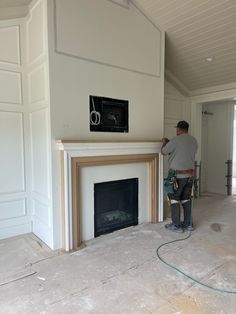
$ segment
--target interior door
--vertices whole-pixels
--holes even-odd
[[[227,180],[226,176],[227,172],[227,167],[226,160],[232,160],[233,134],[234,106],[230,103],[209,103],[203,105],[202,130],[202,184],[203,190],[214,193],[217,193],[225,195],[227,194]]]

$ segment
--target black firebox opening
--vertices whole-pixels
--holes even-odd
[[[104,234],[109,233],[129,226],[138,225],[138,178],[133,178],[131,179],[120,180],[98,183],[94,184],[94,229],[95,237]]]

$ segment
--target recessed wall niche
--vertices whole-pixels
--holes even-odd
[[[128,111],[128,107],[129,103],[128,100],[115,99],[106,97],[92,96],[90,95],[89,99],[90,119],[90,131],[101,132],[119,132],[123,133],[128,132],[129,128],[128,121],[129,123]]]

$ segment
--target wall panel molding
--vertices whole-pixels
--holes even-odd
[[[42,57],[46,52],[46,42],[45,33],[46,35],[45,28],[45,20],[46,22],[44,2],[42,1],[38,1],[32,8],[30,12],[30,17],[26,23],[27,27],[27,53],[28,65],[32,64]]]
[[[44,108],[39,110],[31,112],[30,115],[30,127],[31,139],[31,143],[32,173],[32,191],[48,199],[50,198],[50,159],[49,142],[50,136],[49,119],[49,115],[48,108]]]
[[[26,73],[27,69],[26,60],[26,19],[14,19],[8,20],[0,21],[0,43],[1,47],[0,52],[0,143],[1,147],[0,162],[0,239],[27,233],[32,231],[31,220],[30,183],[30,178],[29,133],[28,109],[27,102],[27,90]]]
[[[4,202],[0,202],[0,221],[5,220],[13,219],[25,216],[27,215],[26,200],[27,199],[19,199],[17,200],[9,200]]]
[[[0,143],[1,147],[0,162],[0,171],[1,175],[0,186],[0,194],[12,193],[25,192],[25,167],[24,148],[23,119],[23,113],[18,112],[14,112],[0,111]]]
[[[4,70],[0,70],[0,84],[1,88],[0,95],[0,102],[2,103],[13,104],[17,104],[22,105],[22,78],[21,73],[12,71]]]
[[[9,225],[2,227],[0,225],[0,239],[4,239],[9,237],[18,236],[18,235],[32,232],[31,223],[28,219],[27,221],[18,222],[18,224],[10,225]],[[5,226],[5,222],[4,220],[4,224]]]
[[[1,45],[0,54],[0,62],[4,64],[4,63],[8,64],[19,65],[21,64],[20,45],[20,28],[19,24],[14,26],[0,26],[0,42],[5,43],[4,45]]]
[[[156,77],[160,77],[161,65],[161,31],[152,23],[131,3],[129,9],[125,10],[123,7],[114,5],[114,3],[104,0],[97,1],[87,0],[70,0],[70,4],[59,0],[54,0],[55,26],[55,41],[56,45],[55,49],[57,53],[62,54],[83,60],[97,63],[147,75]],[[113,18],[111,24],[111,15]],[[67,38],[71,38],[70,42]]]
[[[50,206],[44,204],[36,199],[33,199],[33,214],[37,220],[41,221],[41,223],[48,227],[51,227],[50,210]]]
[[[47,102],[46,82],[46,68],[45,64],[40,64],[38,67],[33,69],[28,75],[29,96],[29,101],[30,105],[41,102]]]

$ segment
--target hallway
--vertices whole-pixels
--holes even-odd
[[[1,313],[67,313],[136,314],[143,313],[176,314],[197,313],[201,314],[220,313],[235,314],[236,302],[236,295],[229,295],[213,291],[197,284],[160,262],[156,255],[156,249],[163,243],[180,238],[186,237],[188,233],[180,234],[173,233],[163,228],[166,221],[157,225],[145,224],[127,228],[86,242],[85,247],[77,252],[67,254],[50,250],[39,240],[31,234],[0,241],[0,295]],[[236,256],[235,241],[236,219],[236,196],[228,197],[210,194],[206,194],[194,201],[193,218],[196,229],[188,240],[170,244],[160,249],[161,257],[184,272],[207,285],[223,290],[236,291]]]

